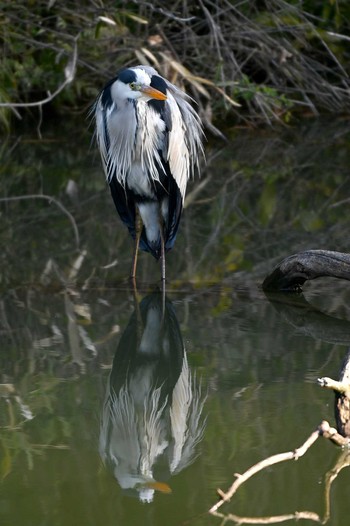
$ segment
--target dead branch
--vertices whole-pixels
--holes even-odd
[[[350,392],[350,386],[348,383],[334,380],[331,378],[327,377],[323,377],[318,379],[318,383],[319,383],[321,387],[324,387],[335,391],[340,394],[345,394],[343,395],[349,396]]]
[[[350,439],[339,434],[337,430],[335,428],[331,427],[327,421],[322,421],[322,422],[319,427],[320,433],[323,437],[330,440],[336,445],[341,447],[348,446],[349,446],[350,442]]]
[[[208,512],[223,519],[223,524],[230,520],[237,523],[270,524],[295,519],[305,518],[324,523],[330,516],[330,492],[331,484],[341,470],[350,464],[349,449],[343,455],[333,470],[327,474],[325,492],[326,511],[323,521],[318,514],[311,512],[298,512],[291,514],[267,517],[240,517],[233,514],[225,515],[217,511],[223,504],[231,499],[241,485],[255,474],[270,466],[286,460],[297,460],[314,444],[320,435],[341,447],[350,447],[350,352],[349,350],[342,365],[338,382],[326,376],[317,380],[321,386],[331,389],[335,392],[335,413],[337,424],[337,429],[331,427],[327,421],[323,421],[301,446],[296,450],[271,456],[252,466],[241,475],[239,474],[227,492],[217,490],[221,498]],[[307,280],[322,276],[330,276],[350,279],[350,255],[336,252],[317,250],[312,250],[291,256],[282,261],[264,281],[263,286],[265,291],[297,288]],[[299,302],[294,306],[305,309],[308,304]],[[274,291],[272,295],[278,295]]]
[[[349,350],[343,361],[338,381],[328,377],[319,378],[318,383],[323,387],[334,390],[335,395],[335,406],[334,406],[337,429],[341,436],[346,438],[348,445],[350,441],[350,352]]]
[[[308,280],[312,280],[321,277],[333,277],[341,279],[350,280],[350,254],[324,250],[309,250],[289,256],[276,266],[263,282],[262,287],[264,291],[289,290],[300,290],[301,286]]]
[[[31,195],[13,196],[2,198],[0,198],[0,202],[7,202],[23,200],[36,199],[43,199],[50,202],[54,203],[68,218],[71,223],[74,232],[76,244],[78,250],[80,245],[80,240],[78,228],[75,220],[71,213],[62,205],[62,203],[51,196],[49,196],[42,194],[29,194]]]
[[[222,490],[218,490],[219,495],[222,497],[220,501],[215,504],[209,511],[211,513],[215,512],[219,508],[226,502],[229,501],[241,485],[254,475],[259,472],[268,467],[281,462],[289,460],[296,460],[305,454],[305,453],[318,438],[321,434],[319,426],[298,449],[291,451],[274,455],[263,460],[254,465],[242,474],[235,474],[236,479],[227,492],[223,492]]]
[[[307,520],[312,520],[319,523],[323,522],[321,518],[317,513],[308,511],[298,511],[294,513],[274,516],[260,517],[248,517],[238,516],[231,513],[226,515],[216,512],[212,514],[223,519],[223,525],[228,521],[235,522],[239,524],[274,524],[283,522],[291,520],[298,520],[302,519]]]
[[[349,466],[350,464],[350,454],[349,450],[342,451],[342,452],[335,465],[332,469],[328,471],[325,477],[325,489],[324,493],[325,501],[325,510],[323,518],[317,513],[310,511],[296,511],[293,513],[272,516],[258,517],[239,516],[232,513],[226,514],[226,515],[218,511],[212,512],[213,515],[222,519],[223,520],[222,525],[229,521],[239,524],[274,524],[292,520],[298,520],[302,519],[307,520],[311,520],[318,523],[326,524],[331,516],[331,504],[330,493],[332,484],[337,477],[341,470]]]
[[[315,431],[314,430],[304,443],[298,448],[293,451],[277,454],[269,457],[255,464],[242,474],[235,474],[236,479],[227,492],[223,492],[219,488],[218,493],[221,498],[215,505],[210,508],[209,513],[215,514],[220,507],[226,502],[229,501],[243,483],[244,483],[254,475],[266,468],[281,462],[289,460],[297,460],[306,453],[309,448],[315,443],[319,436],[323,436],[338,445],[344,446],[349,444],[350,440],[340,435],[335,428],[332,428],[327,421],[322,421]]]
[[[65,75],[65,79],[63,83],[52,93],[48,93],[48,96],[44,99],[38,101],[26,103],[9,103],[11,102],[3,103],[0,102],[0,107],[11,108],[11,109],[20,108],[28,108],[37,107],[42,108],[42,106],[50,102],[69,84],[74,80],[75,74],[78,55],[77,46],[77,36],[74,40],[74,46],[72,56],[67,65],[64,71]]]
[[[329,520],[331,513],[330,492],[331,486],[333,482],[337,477],[341,470],[350,465],[350,452],[348,448],[342,452],[335,465],[332,469],[327,472],[325,479],[325,511],[323,521],[323,525]]]

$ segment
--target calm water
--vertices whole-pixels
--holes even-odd
[[[158,288],[159,267],[147,253],[140,258],[138,291],[132,290],[126,281],[133,247],[116,215],[96,156],[85,131],[71,137],[68,130],[43,130],[43,141],[24,131],[3,145],[0,180],[2,197],[34,196],[25,200],[1,202],[0,311],[1,350],[0,403],[0,524],[5,526],[56,525],[189,525],[221,524],[207,510],[217,501],[216,488],[228,489],[237,473],[242,473],[261,459],[299,447],[324,418],[334,425],[333,396],[316,385],[318,376],[337,376],[350,342],[350,283],[321,279],[305,286],[304,296],[289,295],[265,296],[259,285],[278,260],[307,247],[349,251],[350,141],[347,122],[311,121],[297,127],[275,131],[234,131],[228,144],[207,145],[208,164],[201,181],[192,183],[180,233],[167,262],[168,280],[165,299]],[[321,438],[303,458],[271,467],[250,479],[220,511],[243,517],[270,517],[309,510],[333,526],[347,526],[350,513],[348,455]],[[339,474],[329,485],[332,470]]]

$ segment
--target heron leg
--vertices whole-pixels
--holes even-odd
[[[165,280],[166,279],[162,280],[162,288],[161,292],[162,298],[162,323],[164,322],[165,312],[165,307],[166,293]]]
[[[132,264],[131,271],[131,276],[130,276],[132,280],[135,280],[136,276],[137,261],[138,257],[138,253],[140,241],[143,225],[141,216],[138,208],[136,204],[135,209],[135,230],[136,234],[135,238],[134,249]]]
[[[161,221],[160,228],[161,248],[161,278],[163,285],[165,282],[165,245],[164,234],[163,225]]]
[[[136,320],[136,336],[137,346],[139,346],[141,341],[143,328],[141,312],[140,311],[140,301],[139,294],[137,288],[136,279],[132,278],[131,280],[133,299],[134,305],[134,309]]]

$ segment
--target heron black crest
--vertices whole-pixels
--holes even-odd
[[[136,82],[137,78],[135,72],[131,69],[124,69],[120,71],[117,77],[119,80],[125,84],[129,84],[133,82]]]
[[[151,86],[162,93],[166,94],[167,89],[167,85],[165,81],[161,77],[157,75],[153,75],[151,79]],[[166,106],[166,101],[164,100],[150,99],[152,100],[148,101],[148,106],[152,107],[155,111],[157,111],[164,119],[164,115]]]
[[[165,280],[165,252],[173,247],[179,225],[188,181],[198,169],[199,156],[202,151],[202,127],[199,117],[188,101],[186,94],[161,76],[150,66],[138,66],[123,69],[104,87],[95,104],[96,135],[105,173],[117,211],[135,241],[135,247],[131,275],[135,279],[138,248],[148,251],[157,259],[162,258],[162,280]]]

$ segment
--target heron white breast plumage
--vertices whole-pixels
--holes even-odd
[[[189,102],[190,98],[181,90],[159,75],[155,69],[149,66],[140,65],[122,70],[105,86],[98,97],[94,106],[96,125],[96,135],[105,173],[117,211],[135,241],[135,248],[131,273],[131,277],[135,279],[138,249],[149,251],[157,259],[162,258],[162,280],[165,280],[165,252],[173,247],[177,233],[188,181],[195,171],[199,169],[199,157],[202,150],[202,141],[203,133],[200,118]]]

